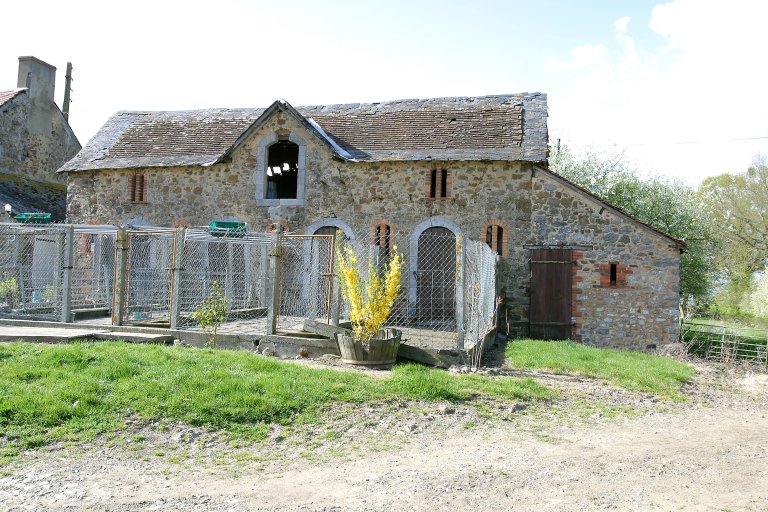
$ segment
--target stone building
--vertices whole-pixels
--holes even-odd
[[[679,256],[683,243],[631,217],[547,169],[548,144],[546,95],[537,93],[467,98],[448,98],[294,108],[281,100],[264,109],[218,109],[177,112],[117,112],[79,154],[60,169],[68,181],[68,218],[69,222],[136,223],[159,226],[204,225],[216,217],[246,221],[251,230],[278,229],[310,234],[339,228],[352,237],[370,233],[371,244],[396,244],[405,237],[415,254],[408,272],[416,276],[423,234],[441,231],[454,239],[454,245],[445,248],[449,262],[460,236],[487,242],[500,257],[498,291],[505,300],[499,316],[500,327],[511,335],[576,339],[590,344],[641,349],[678,340]]]
[[[16,211],[47,211],[63,219],[64,215],[66,193],[63,181],[55,171],[64,163],[77,154],[81,146],[62,112],[54,101],[55,78],[56,68],[34,57],[19,57],[17,89],[0,91],[0,201],[10,203]]]

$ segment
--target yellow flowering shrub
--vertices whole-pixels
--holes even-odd
[[[379,332],[388,318],[401,286],[403,258],[395,246],[383,273],[383,279],[370,260],[368,264],[369,269],[367,281],[363,281],[360,273],[357,255],[354,250],[348,244],[341,242],[337,250],[337,262],[339,270],[342,294],[350,309],[350,318],[356,340],[367,342]]]

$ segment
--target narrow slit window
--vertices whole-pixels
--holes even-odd
[[[617,284],[617,263],[611,263],[610,266],[610,286],[616,286]]]
[[[498,224],[490,224],[486,227],[485,234],[485,242],[498,256],[505,256],[506,252],[505,250],[504,229],[502,225]]]
[[[436,169],[431,171],[430,182],[429,197],[434,198],[436,197],[437,187],[437,173]]]
[[[447,170],[443,169],[441,172],[440,189],[440,197],[443,198],[447,198]]]
[[[147,196],[147,189],[148,181],[144,174],[132,174],[129,179],[129,200],[132,202],[146,202]]]
[[[373,245],[380,248],[381,254],[384,258],[388,257],[391,251],[392,245],[392,233],[391,226],[385,223],[379,223],[374,226],[373,237]]]
[[[449,171],[445,169],[434,169],[429,172],[427,183],[427,197],[431,199],[444,199],[448,198],[450,190],[449,189]]]

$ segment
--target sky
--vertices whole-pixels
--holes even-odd
[[[264,1],[228,0],[208,1],[56,1],[29,0],[3,5],[0,38],[0,90],[15,88],[19,56],[33,55],[57,67],[56,102],[61,105],[67,61],[74,65],[70,122],[82,145],[118,110],[176,110],[218,107],[264,107],[281,98],[295,106],[382,101],[395,99],[539,92],[548,94],[550,141],[573,149],[622,153],[645,172],[682,180],[694,186],[707,176],[745,171],[758,153],[768,155],[768,42],[762,32],[768,16],[768,3],[757,0],[646,0],[432,1],[407,0],[335,1],[302,0]]]

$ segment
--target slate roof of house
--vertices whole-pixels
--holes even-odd
[[[27,90],[24,88],[19,88],[21,89],[16,89],[8,91],[0,91],[0,107],[2,106],[17,96],[25,92]]]
[[[402,160],[510,160],[545,162],[547,155],[546,95],[539,93],[508,95],[399,100],[380,103],[293,107],[281,101],[275,104],[304,117],[310,130],[326,142],[340,158],[363,161]],[[268,116],[274,106],[267,109],[215,109],[169,112],[119,112],[114,114],[78,155],[59,170],[64,171],[161,166],[208,165],[220,161],[242,140],[240,136],[264,114]]]

